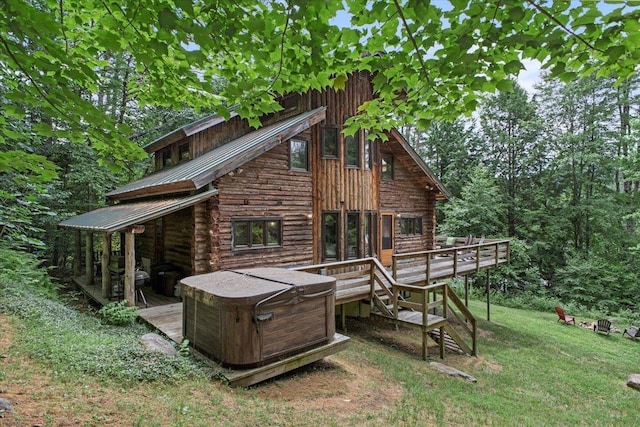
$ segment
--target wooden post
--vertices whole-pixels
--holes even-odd
[[[110,258],[112,243],[112,235],[109,233],[103,233],[103,243],[101,263],[102,291],[102,297],[106,299],[110,298],[112,287],[111,281],[110,264]]]
[[[464,278],[464,283],[465,301],[465,306],[468,307],[469,303],[468,293],[469,289],[468,280],[468,275],[465,275]]]
[[[146,228],[141,225],[134,225],[125,232],[125,255],[124,257],[125,261],[124,284],[124,298],[127,302],[127,306],[135,306],[135,234],[142,234]]]
[[[443,359],[445,358],[445,331],[443,326],[442,325],[439,329],[440,340],[439,341],[439,346],[440,358]]]
[[[422,359],[426,361],[427,360],[428,352],[427,344],[428,342],[428,292],[424,290],[421,294],[421,300],[423,316],[422,317]]]
[[[487,313],[487,321],[490,321],[490,273],[488,269],[487,268],[486,289],[486,293]]]
[[[73,274],[75,278],[81,276],[81,263],[82,251],[81,244],[82,246],[81,237],[81,230],[74,230],[74,247],[73,270]]]
[[[88,230],[86,236],[85,259],[85,272],[87,281],[87,285],[91,286],[95,283],[94,279],[95,273],[94,267],[93,250],[93,233]]]

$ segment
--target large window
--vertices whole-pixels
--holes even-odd
[[[232,241],[233,249],[251,249],[282,246],[282,220],[279,218],[252,218],[250,219],[239,219],[233,220],[232,225],[233,230]]]
[[[338,260],[340,255],[339,250],[339,213],[335,212],[324,212],[322,218],[322,226],[323,260]]]
[[[422,217],[401,217],[401,235],[422,235]]]
[[[337,127],[322,127],[322,158],[338,158],[338,136],[339,132]]]
[[[375,248],[376,242],[377,230],[375,226],[377,224],[376,219],[376,214],[372,212],[368,212],[364,214],[364,257],[368,257],[375,256],[376,251]]]
[[[308,142],[300,140],[293,140],[293,138],[290,142],[290,170],[309,171],[308,152]]]
[[[394,159],[392,155],[388,154],[382,154],[382,180],[386,181],[390,181],[394,179]]]
[[[360,254],[360,240],[359,217],[359,213],[347,213],[346,222],[345,234],[346,252],[346,259],[354,259],[359,258]]]
[[[360,154],[358,132],[356,135],[346,136],[344,137],[345,151],[345,162],[347,167],[351,167],[356,168],[360,167]]]

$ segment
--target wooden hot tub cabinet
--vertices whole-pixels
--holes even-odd
[[[229,367],[236,368],[246,368],[260,366],[315,346],[328,343],[335,334],[335,278],[307,273],[276,268],[254,268],[238,270],[228,270],[188,277],[181,280],[183,296],[183,335],[195,349]]]

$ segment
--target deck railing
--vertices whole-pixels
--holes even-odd
[[[508,263],[510,254],[509,240],[487,240],[482,243],[467,245],[454,246],[445,248],[393,255],[392,274],[396,281],[409,284],[417,284],[421,285],[444,279],[477,272],[486,268],[494,268],[501,264]]]
[[[376,307],[385,316],[402,322],[399,310],[406,309],[421,314],[422,323],[408,322],[415,326],[421,327],[423,338],[423,360],[427,358],[427,333],[439,327],[439,340],[441,357],[444,357],[445,332],[458,344],[461,349],[469,354],[477,355],[477,328],[476,319],[452,289],[445,283],[422,285],[399,283],[374,257],[350,261],[344,261],[300,267],[295,270],[332,276],[336,278],[336,304],[368,299],[372,309]],[[402,293],[411,293],[411,297],[405,298]],[[467,344],[466,339],[471,339],[471,345]],[[344,309],[342,322],[344,328]]]

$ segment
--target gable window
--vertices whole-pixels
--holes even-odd
[[[394,159],[392,155],[388,154],[382,154],[382,167],[381,176],[383,181],[390,181],[394,179]]]
[[[290,169],[300,171],[309,171],[308,156],[308,141],[296,140],[291,139],[290,142]]]
[[[373,162],[372,151],[372,141],[366,139],[367,133],[365,133],[364,148],[364,167],[367,171],[372,169]]]
[[[325,212],[322,216],[322,246],[323,260],[338,260],[339,258],[338,244],[339,240],[339,214],[336,212]]]
[[[360,250],[359,227],[359,213],[347,213],[346,222],[345,234],[346,252],[346,259],[355,259],[359,257]]]
[[[401,217],[401,235],[422,235],[422,217]]]
[[[322,127],[322,158],[338,158],[338,127]]]
[[[295,110],[298,106],[298,98],[296,94],[292,94],[284,97],[280,99],[279,103],[283,108],[284,111]]]
[[[354,135],[346,136],[344,137],[345,153],[345,162],[347,167],[356,168],[360,167],[360,158],[359,141],[358,134]]]
[[[180,145],[178,148],[178,156],[179,162],[190,160],[189,144],[187,143]]]
[[[171,151],[170,147],[165,149],[160,152],[161,159],[161,163],[162,167],[167,167],[172,165],[173,164],[172,160]]]
[[[243,249],[252,249],[282,246],[282,220],[279,218],[253,218],[249,219],[236,219],[232,221],[232,245],[234,250]]]

